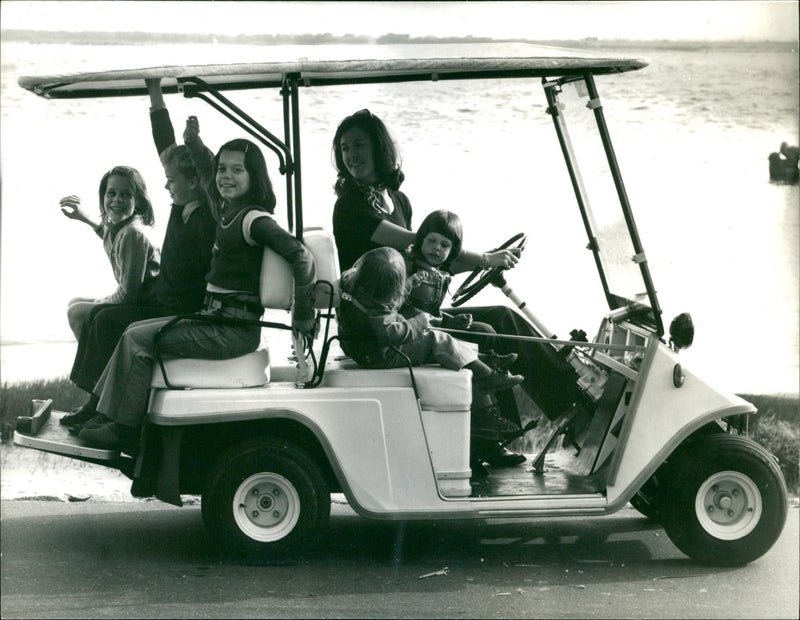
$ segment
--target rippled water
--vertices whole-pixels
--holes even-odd
[[[680,311],[691,310],[697,327],[695,346],[685,353],[689,366],[734,391],[798,391],[798,188],[768,183],[767,155],[783,141],[798,143],[798,59],[796,53],[675,51],[640,49],[625,54],[650,59],[650,66],[639,72],[598,78],[598,88],[667,324]],[[527,80],[404,84],[301,90],[303,176],[306,225],[329,225],[334,200],[330,142],[338,120],[364,106],[385,119],[401,146],[407,180],[403,187],[414,205],[417,223],[433,208],[457,210],[465,224],[467,248],[486,249],[523,230],[530,239],[521,265],[507,276],[510,284],[554,331],[564,336],[574,327],[595,331],[605,306],[586,243],[538,79]],[[2,342],[70,340],[64,308],[72,295],[104,295],[115,287],[101,244],[87,228],[61,216],[58,198],[76,192],[94,209],[99,178],[112,164],[131,164],[144,174],[157,210],[156,241],[162,238],[169,201],[150,136],[146,97],[107,100],[46,101],[16,86],[19,74],[45,75],[94,69],[261,60],[307,56],[368,57],[403,55],[404,46],[281,48],[192,46],[83,46],[10,43],[2,45]],[[212,149],[240,132],[200,102],[167,96],[167,104],[177,127],[188,114],[199,115],[203,136]],[[279,93],[231,93],[230,97],[276,133],[282,133]],[[40,376],[41,367],[24,361],[3,347],[3,377]],[[501,302],[500,292],[490,291],[476,302]],[[270,173],[282,189],[276,166],[271,162]]]

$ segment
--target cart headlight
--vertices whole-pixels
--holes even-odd
[[[676,351],[677,350],[688,348],[692,344],[694,336],[694,327],[692,319],[689,313],[681,313],[672,320],[669,327],[670,339],[670,343]]]

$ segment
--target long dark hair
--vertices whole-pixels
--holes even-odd
[[[438,268],[449,271],[451,263],[457,258],[461,251],[463,235],[461,220],[457,214],[446,210],[435,210],[424,219],[416,233],[412,253],[413,259],[422,259],[421,250],[422,242],[429,233],[438,233],[451,241],[452,245],[451,251],[446,259]]]
[[[362,129],[369,137],[372,143],[375,169],[378,179],[377,186],[398,190],[405,177],[401,167],[401,159],[396,145],[384,123],[367,109],[363,109],[343,119],[337,128],[333,141],[332,151],[334,166],[337,171],[337,179],[334,186],[335,193],[340,196],[353,188],[363,184],[354,179],[345,166],[342,154],[340,141],[345,132],[355,127]]]
[[[214,174],[215,180],[220,157],[224,151],[239,152],[244,153],[244,164],[250,178],[250,185],[248,191],[236,201],[243,204],[260,206],[270,213],[274,213],[277,200],[267,171],[266,162],[262,152],[256,144],[246,139],[234,139],[222,145],[215,156]],[[214,197],[219,205],[223,200],[214,181],[213,186]]]
[[[99,187],[99,201],[101,216],[104,222],[106,221],[106,214],[104,200],[108,182],[111,176],[119,176],[127,180],[131,184],[134,196],[134,213],[139,215],[144,224],[150,226],[154,225],[154,214],[151,202],[149,198],[144,180],[141,174],[134,168],[127,166],[116,166],[103,175]]]

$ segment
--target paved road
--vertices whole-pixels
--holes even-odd
[[[178,509],[156,502],[116,503],[2,502],[2,618],[275,617],[356,617],[723,618],[798,618],[798,509],[795,501],[782,537],[766,556],[747,566],[728,570],[694,565],[672,546],[663,531],[629,509],[605,518],[483,524],[465,522],[396,524],[362,520],[343,504],[334,504],[330,535],[312,555],[287,564],[251,564],[220,554],[208,546],[197,505]],[[419,578],[447,566],[448,574]]]

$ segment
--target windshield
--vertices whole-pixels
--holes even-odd
[[[649,271],[620,177],[615,180],[613,153],[611,163],[603,143],[610,145],[607,133],[603,137],[604,121],[598,122],[595,111],[600,103],[599,98],[590,96],[595,84],[582,79],[569,81],[563,80],[545,84],[552,113],[554,104],[558,112],[553,115],[589,239],[588,248],[594,250],[595,258],[610,310],[627,308],[638,320],[649,324],[662,332],[656,295],[651,282],[649,288]]]

